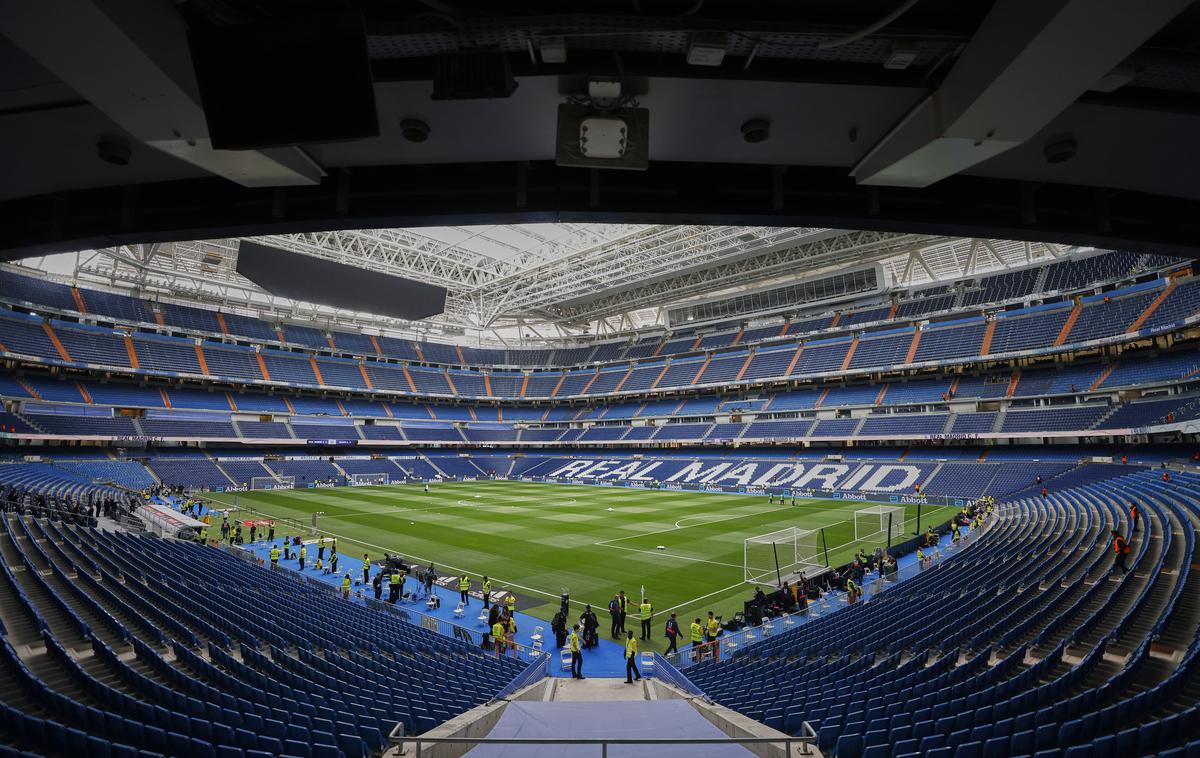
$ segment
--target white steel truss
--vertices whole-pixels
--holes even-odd
[[[807,275],[835,266],[842,268],[904,254],[938,238],[916,235],[869,231],[856,231],[814,236],[814,240],[774,250],[764,254],[719,264],[610,295],[549,309],[553,316],[567,321],[586,322],[641,308],[663,306],[669,301],[677,301],[763,282],[786,275],[795,277],[798,272]]]
[[[467,330],[502,341],[558,340],[587,333],[598,336],[665,325],[664,308],[682,301],[740,292],[749,288],[873,262],[882,265],[888,286],[911,286],[1029,264],[1066,254],[1052,244],[954,238],[894,233],[787,227],[559,224],[333,231],[253,237],[254,241],[321,258],[445,287],[448,291],[444,315],[414,324],[274,297],[236,273],[238,238],[127,246],[77,253],[73,278],[136,291],[140,296],[202,302],[280,319],[302,319],[333,327],[372,327],[413,334],[456,336]]]

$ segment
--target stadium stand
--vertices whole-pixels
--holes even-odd
[[[12,746],[58,753],[75,745],[91,754],[143,750],[173,755],[214,754],[220,749],[286,754],[365,756],[381,749],[397,720],[411,732],[422,732],[488,699],[523,667],[517,661],[487,656],[386,613],[368,611],[361,605],[335,601],[332,594],[254,567],[230,555],[199,546],[4,517],[0,537],[30,571],[19,576],[5,567],[1,585],[10,626],[2,663],[14,688],[6,697],[3,726]],[[189,593],[164,593],[160,580],[164,572],[227,597],[219,614]],[[46,645],[34,658],[18,656],[14,645]],[[93,654],[84,662],[67,651],[86,649]],[[254,601],[260,595],[273,597],[271,604]],[[102,568],[86,555],[103,559]]]
[[[652,465],[655,480],[683,489],[803,488],[849,500],[973,502],[985,492],[1002,503],[981,534],[972,528],[968,548],[947,547],[925,571],[911,563],[912,540],[893,546],[908,575],[852,606],[834,585],[801,624],[727,646],[720,660],[672,659],[688,682],[715,702],[791,735],[813,732],[819,749],[838,758],[1146,755],[1185,750],[1196,722],[1194,556],[1200,482],[1183,448],[1126,445],[1130,435],[1183,433],[1200,414],[1200,355],[1185,330],[1200,312],[1200,288],[1187,276],[1159,278],[1173,260],[1112,253],[976,277],[748,327],[733,320],[642,337],[555,348],[486,348],[327,329],[43,283],[3,269],[7,303],[38,305],[38,314],[0,311],[0,349],[11,361],[0,374],[0,436],[39,444],[37,461],[19,447],[0,461],[0,493],[17,492],[0,530],[5,673],[0,730],[13,749],[116,755],[375,755],[395,726],[421,734],[493,698],[523,667],[384,611],[337,601],[327,588],[268,571],[220,550],[93,527],[84,504],[103,497],[136,506],[141,489],[240,490],[292,477],[296,487],[345,486],[357,474],[386,474],[391,482],[508,477],[647,486],[630,472]],[[1109,529],[1128,530],[1128,502],[1143,503],[1149,539],[1134,539],[1133,572],[1114,574]],[[71,454],[73,442],[145,445],[144,453],[107,446]],[[217,612],[201,596],[231,598]],[[576,477],[594,461],[601,473]]]
[[[1198,697],[1193,681],[1200,641],[1194,603],[1181,603],[1194,576],[1195,525],[1200,514],[1191,498],[1200,479],[1189,474],[1167,486],[1151,471],[1137,471],[1086,483],[1078,479],[1068,491],[1017,500],[1003,508],[997,524],[975,545],[868,602],[836,612],[830,618],[733,653],[721,662],[703,662],[686,669],[687,677],[717,701],[785,731],[797,734],[805,724],[817,731],[819,748],[837,756],[907,755],[1128,754],[1177,754],[1194,735]],[[1132,498],[1145,505],[1150,530],[1161,539],[1137,539],[1133,572],[1115,574],[1111,550],[1104,550],[1110,529],[1128,530],[1126,504]],[[1169,635],[1178,665],[1161,665],[1151,653],[1152,645]],[[1043,592],[995,591],[1021,579],[1041,579]],[[896,614],[918,614],[922,622],[896,624]],[[976,570],[984,564],[999,567],[984,578]],[[881,628],[890,630],[876,635],[861,632]]]

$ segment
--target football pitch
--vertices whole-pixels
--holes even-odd
[[[577,612],[590,602],[606,628],[608,600],[620,589],[636,599],[642,586],[655,607],[656,629],[672,610],[687,619],[711,610],[729,619],[753,593],[753,585],[744,583],[743,542],[747,538],[791,527],[823,531],[831,566],[847,562],[860,546],[869,553],[884,540],[855,543],[854,513],[870,503],[835,500],[797,500],[795,506],[767,502],[767,496],[757,496],[504,481],[432,483],[427,494],[420,484],[242,492],[235,494],[239,508],[309,525],[316,511],[320,530],[338,536],[341,555],[357,571],[363,551],[377,562],[385,551],[422,564],[434,561],[442,575],[467,573],[477,582],[484,573],[492,578],[494,589],[511,589],[524,599],[518,609],[548,621],[556,611],[561,590],[567,588]],[[948,520],[955,508],[924,505],[921,514],[921,528]],[[205,496],[217,504],[232,505],[234,493],[215,493]],[[916,530],[917,506],[909,505],[906,514],[908,534]],[[282,523],[277,529],[277,540],[289,531]],[[654,648],[664,644],[657,633]]]

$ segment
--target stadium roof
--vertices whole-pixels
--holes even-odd
[[[1070,252],[1055,245],[881,232],[779,227],[589,224],[551,223],[343,231],[261,236],[254,241],[448,288],[447,313],[422,326],[475,330],[532,329],[543,338],[630,330],[663,322],[663,311],[673,304],[875,263],[882,267],[885,288],[909,286],[1024,265]],[[26,262],[76,281],[99,283],[148,297],[164,297],[248,309],[285,318],[325,318],[335,322],[413,327],[366,314],[351,314],[273,297],[236,273],[237,238],[108,248]]]

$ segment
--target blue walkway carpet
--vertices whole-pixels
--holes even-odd
[[[727,736],[684,700],[642,701],[621,702],[510,702],[488,737],[529,738],[665,738],[722,739]],[[671,745],[621,745],[608,747],[607,755],[611,758],[749,758],[754,754],[742,746],[713,744],[675,744]],[[480,745],[465,753],[465,758],[592,758],[601,754],[598,745]]]

